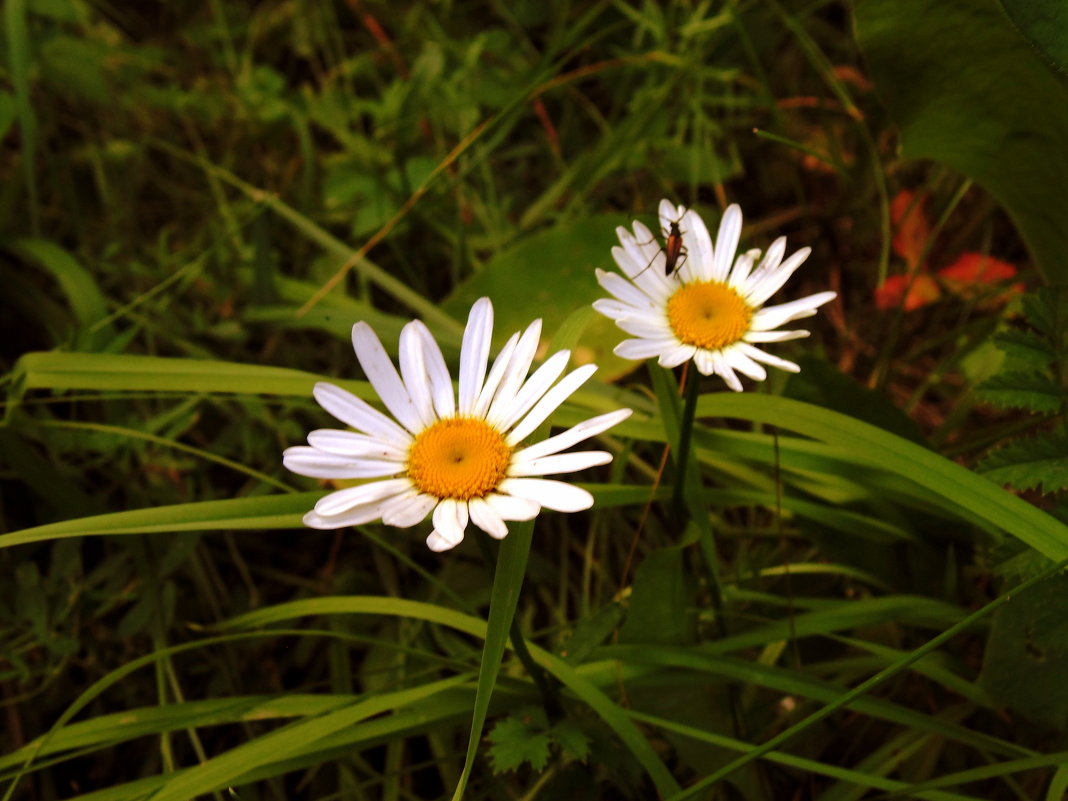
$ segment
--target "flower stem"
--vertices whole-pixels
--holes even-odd
[[[696,374],[683,373],[685,400],[680,424],[679,441],[676,453],[676,471],[671,510],[670,525],[672,530],[680,531],[689,517],[686,507],[685,488],[686,478],[698,393],[699,382]]]
[[[514,652],[527,671],[541,695],[544,708],[550,721],[560,720],[564,717],[562,704],[556,687],[550,680],[543,668],[534,661],[519,627],[517,617],[513,616],[510,626],[510,637]],[[492,574],[495,566],[495,556],[487,534],[476,533],[476,539],[487,567]]]

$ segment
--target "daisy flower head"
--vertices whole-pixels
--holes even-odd
[[[308,445],[286,448],[282,462],[292,472],[315,478],[367,480],[363,483],[326,494],[303,519],[308,527],[332,530],[376,521],[398,527],[413,527],[432,513],[434,527],[426,542],[432,551],[445,551],[462,542],[469,521],[498,540],[508,535],[506,521],[532,520],[542,508],[571,513],[592,507],[593,495],[578,486],[540,476],[572,472],[612,461],[606,451],[560,452],[608,429],[630,416],[631,410],[622,409],[588,419],[563,432],[531,445],[520,444],[597,370],[592,364],[580,367],[562,377],[570,355],[566,350],[552,355],[528,377],[540,338],[541,320],[512,336],[489,367],[493,309],[487,297],[472,306],[462,341],[457,396],[443,355],[426,326],[416,319],[403,327],[399,342],[399,373],[368,323],[356,323],[351,334],[357,359],[391,417],[346,390],[325,382],[316,383],[312,395],[327,412],[356,431],[319,429],[308,434]]]
[[[663,367],[675,367],[691,359],[703,375],[719,375],[735,392],[743,389],[738,373],[757,381],[766,379],[765,364],[798,373],[797,364],[763,351],[759,346],[808,336],[808,330],[776,330],[786,323],[814,315],[817,308],[837,296],[831,290],[774,306],[764,306],[808,256],[812,249],[805,247],[785,258],[786,237],[777,238],[763,255],[758,249],[737,253],[742,224],[740,206],[733,204],[723,213],[715,243],[698,213],[663,199],[658,210],[661,231],[675,257],[673,270],[668,271],[665,250],[646,226],[636,220],[632,232],[622,227],[616,228],[620,243],[611,252],[623,275],[597,269],[597,281],[614,297],[596,300],[593,307],[635,338],[622,341],[613,352],[629,360],[656,357]],[[668,237],[681,233],[681,247]]]

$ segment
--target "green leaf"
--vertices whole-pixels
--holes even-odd
[[[259,530],[275,528],[303,528],[302,517],[324,493],[310,492],[172,505],[93,516],[25,529],[0,536],[0,549],[39,541],[96,535],[122,535],[182,531],[230,530]]]
[[[36,264],[45,269],[58,283],[69,303],[75,318],[82,327],[88,327],[105,317],[108,312],[107,303],[94,278],[70,253],[50,241],[39,239],[22,238],[1,242],[0,247],[22,260]]]
[[[1035,437],[1018,439],[1007,445],[989,453],[978,467],[978,471],[997,484],[1009,485],[1017,490],[1038,489],[1044,494],[1060,491],[1068,487],[1068,435],[1043,435]]]
[[[548,723],[543,710],[537,707],[529,707],[518,711],[497,723],[489,735],[489,739],[493,744],[489,751],[494,773],[500,773],[516,770],[525,763],[529,763],[533,769],[539,772],[543,770],[548,762],[550,754],[550,734],[546,731]]]
[[[591,738],[575,723],[569,720],[562,720],[554,725],[550,731],[551,738],[559,747],[565,756],[571,759],[579,761],[585,761],[590,753]]]
[[[486,621],[432,604],[391,597],[363,596],[333,596],[296,601],[259,609],[222,622],[218,627],[224,630],[261,626],[302,617],[331,614],[373,614],[405,617],[445,625],[477,637],[487,638],[488,625]],[[669,796],[679,792],[678,784],[650,744],[619,705],[610,699],[587,675],[574,669],[563,660],[529,642],[528,647],[534,659],[578,698],[596,712],[628,750],[635,761],[646,771],[661,795]],[[615,688],[619,675],[612,673],[604,683]],[[513,528],[504,543],[513,537]]]
[[[1001,0],[1004,10],[1016,26],[1038,51],[1055,67],[1063,72],[1068,72],[1068,5],[1062,0]]]
[[[479,271],[457,288],[442,307],[454,316],[460,317],[478,297],[487,296],[494,298],[496,339],[502,341],[513,332],[525,328],[534,318],[542,318],[545,332],[553,332],[578,308],[586,306],[606,294],[596,282],[594,268],[613,269],[610,250],[617,242],[613,228],[630,222],[622,215],[604,215],[565,222],[524,238],[517,244],[497,254]],[[597,362],[601,374],[609,379],[632,371],[639,363],[616,356],[611,351],[623,336],[613,323],[598,314],[584,331],[575,353],[580,362]]]
[[[1068,577],[1062,574],[1042,581],[1029,592],[1003,605],[995,614],[979,683],[998,701],[1016,710],[1033,722],[1061,730],[1068,722],[1068,685],[1062,679],[1068,672]]]
[[[571,635],[560,648],[559,655],[572,665],[580,665],[594,649],[603,643],[624,618],[625,610],[620,604],[612,602],[581,619],[575,627]]]
[[[1068,87],[1005,19],[996,0],[941,0],[933,14],[930,0],[856,0],[855,9],[856,32],[876,88],[901,132],[903,154],[910,159],[931,159],[972,178],[998,200],[1012,218],[1047,282],[1068,280],[1068,264],[1062,255],[1068,251],[1068,194],[1063,191],[1068,181]]]
[[[1013,329],[997,333],[992,339],[996,347],[1004,353],[1009,364],[1018,367],[1029,367],[1044,368],[1057,357],[1055,353],[1046,339],[1033,331]]]
[[[1038,372],[1009,371],[998,373],[980,385],[977,390],[978,396],[986,402],[1006,408],[1025,409],[1032,412],[1052,414],[1059,412],[1065,399],[1063,392],[1053,378]]]
[[[508,643],[511,623],[514,617],[530,551],[534,521],[512,524],[507,537],[500,543],[490,600],[490,609],[477,685],[473,715],[465,761],[457,786],[452,797],[454,801],[460,801],[463,797],[474,762],[505,649]],[[475,536],[486,536],[481,532],[475,532]]]
[[[1063,338],[1068,328],[1068,286],[1057,285],[1040,289],[1023,297],[1023,305],[1024,315],[1027,321],[1053,342],[1056,352],[1063,353]]]
[[[859,384],[825,359],[806,356],[796,360],[801,368],[801,373],[791,375],[786,386],[785,396],[817,405],[854,417],[920,444],[925,445],[924,437],[916,423],[902,411],[884,394]]]
[[[695,603],[696,588],[685,560],[686,548],[672,547],[654,551],[647,556],[636,570],[633,587],[626,619],[620,631],[620,643],[684,644],[692,641],[696,632]]]
[[[898,475],[917,487],[926,489],[944,505],[967,519],[976,519],[1002,529],[1035,548],[1057,563],[1068,557],[1068,527],[1025,501],[992,485],[987,479],[927,449],[874,427],[842,415],[792,400],[748,393],[740,397],[725,393],[702,396],[698,405],[698,417],[726,417],[774,424],[832,445],[849,449],[886,473]]]

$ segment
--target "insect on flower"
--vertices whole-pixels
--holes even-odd
[[[663,255],[665,276],[673,276],[684,264],[688,255],[684,242],[683,232],[680,228],[681,217],[677,219],[670,219],[662,221],[662,231],[664,238],[664,247],[658,250],[640,272],[635,277],[648,269]],[[656,238],[650,238],[644,245],[654,243]]]

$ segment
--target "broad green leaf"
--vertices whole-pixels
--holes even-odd
[[[1045,580],[1028,593],[1012,600],[997,611],[987,644],[980,684],[999,702],[1019,712],[1034,723],[1059,730],[1068,725],[1068,685],[1062,680],[1068,671],[1068,576],[1060,575]]]
[[[855,0],[856,33],[877,90],[901,132],[903,154],[910,159],[933,159],[975,180],[1001,203],[1016,225],[1047,282],[1068,281],[1068,264],[1062,255],[1068,251],[1068,194],[1063,191],[1068,181],[1068,85],[1046,65],[1003,15],[996,0],[940,0],[935,11],[929,0]]]
[[[603,215],[568,222],[531,235],[495,256],[479,271],[457,288],[444,305],[445,310],[457,317],[465,315],[472,302],[483,295],[493,298],[495,313],[495,341],[502,342],[515,331],[523,329],[534,319],[542,318],[545,332],[554,332],[575,310],[607,295],[596,282],[594,268],[615,269],[610,254],[612,245],[618,244],[614,232],[616,226],[630,222],[625,215]],[[613,378],[633,370],[640,363],[616,357],[611,350],[624,336],[611,321],[597,314],[573,350],[577,361],[598,363],[601,377]]]
[[[980,385],[977,391],[978,396],[989,403],[1006,408],[1024,409],[1036,413],[1055,413],[1059,411],[1065,399],[1064,392],[1053,378],[1042,373],[1034,372],[1009,371],[996,374]]]
[[[692,642],[696,631],[696,619],[694,613],[696,590],[691,571],[686,562],[686,549],[682,547],[671,547],[652,551],[636,569],[626,617],[619,635],[619,642],[681,645]]]
[[[1068,73],[1068,5],[1061,0],[1001,0],[1002,5],[1009,17],[1017,27],[1049,62],[1063,73]]]
[[[1018,490],[1038,489],[1044,494],[1060,491],[1068,487],[1068,435],[1047,435],[1021,438],[989,453],[978,467],[978,471],[997,484],[1007,484]]]

